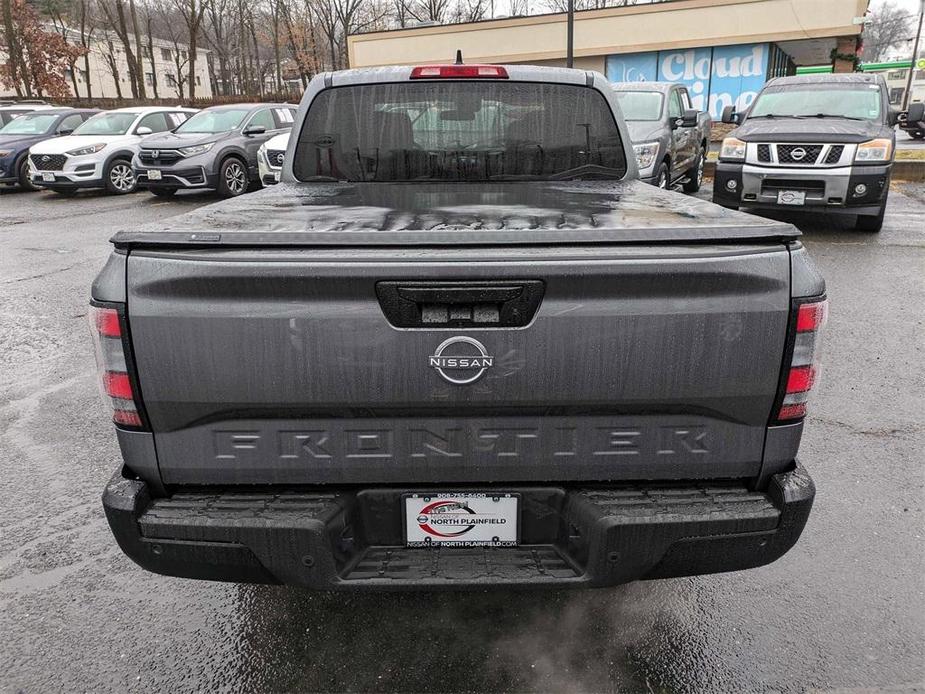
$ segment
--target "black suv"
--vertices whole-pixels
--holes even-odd
[[[133,167],[140,186],[147,187],[155,196],[170,196],[180,189],[216,189],[224,198],[244,194],[252,184],[259,184],[257,153],[261,145],[270,138],[291,129],[297,106],[289,104],[258,103],[217,106],[200,111],[171,133],[159,134],[144,139],[133,161]]]
[[[723,141],[714,178],[713,201],[725,207],[760,211],[777,209],[856,215],[856,229],[869,232],[881,231],[887,200],[895,147],[895,125],[901,115],[890,108],[886,84],[882,76],[863,73],[783,77],[768,82],[745,113],[736,113],[731,105],[723,112],[723,122],[739,124]]]

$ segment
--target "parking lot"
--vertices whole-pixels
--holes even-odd
[[[0,193],[0,641],[0,691],[167,691],[462,691],[792,692],[871,688],[903,692],[921,691],[925,677],[925,466],[925,310],[925,184],[895,184],[882,233],[854,233],[846,223],[816,216],[795,220],[827,281],[831,312],[825,340],[821,389],[815,394],[800,456],[819,488],[815,507],[797,547],[775,564],[746,572],[642,583],[594,591],[323,595],[293,588],[209,583],[161,577],[144,572],[120,553],[106,524],[98,496],[121,458],[98,393],[86,312],[90,284],[110,250],[106,241],[115,231],[176,215],[217,199],[200,193],[163,201],[143,193],[118,198],[88,192],[70,200],[51,193]]]

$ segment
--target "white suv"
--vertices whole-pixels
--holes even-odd
[[[270,139],[261,146],[257,155],[260,182],[264,185],[272,185],[279,182],[284,159],[290,136],[290,132],[286,132]]]
[[[173,130],[195,113],[195,109],[158,107],[112,109],[95,115],[76,128],[71,135],[50,139],[32,146],[30,150],[31,179],[34,184],[62,194],[73,194],[81,188],[105,188],[109,193],[120,194],[133,192],[137,185],[131,162],[142,138],[148,135]]]

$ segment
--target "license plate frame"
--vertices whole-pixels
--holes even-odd
[[[56,179],[55,174],[51,173],[44,173],[44,171],[41,175],[42,177],[42,181],[45,182],[54,182]]]
[[[521,495],[515,492],[493,491],[455,491],[451,492],[417,492],[402,495],[401,510],[403,522],[403,536],[407,547],[418,548],[441,547],[514,547],[520,544]]]
[[[777,194],[777,203],[781,205],[794,206],[801,206],[805,205],[805,191],[785,190],[780,190]]]
[[[148,179],[152,181],[159,181],[163,179],[162,172],[159,170],[153,169],[149,169],[147,173]]]

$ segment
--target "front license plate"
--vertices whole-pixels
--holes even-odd
[[[518,538],[519,498],[515,493],[487,493],[413,494],[404,497],[405,513],[406,543],[410,547],[430,547],[440,545],[469,546],[516,546]]]
[[[42,173],[42,180],[46,182],[54,182],[55,180],[55,175],[52,173]]]
[[[805,205],[805,191],[793,191],[783,190],[778,192],[777,199],[778,204],[785,205]]]
[[[162,180],[162,172],[159,170],[148,170],[148,179],[157,181]]]

